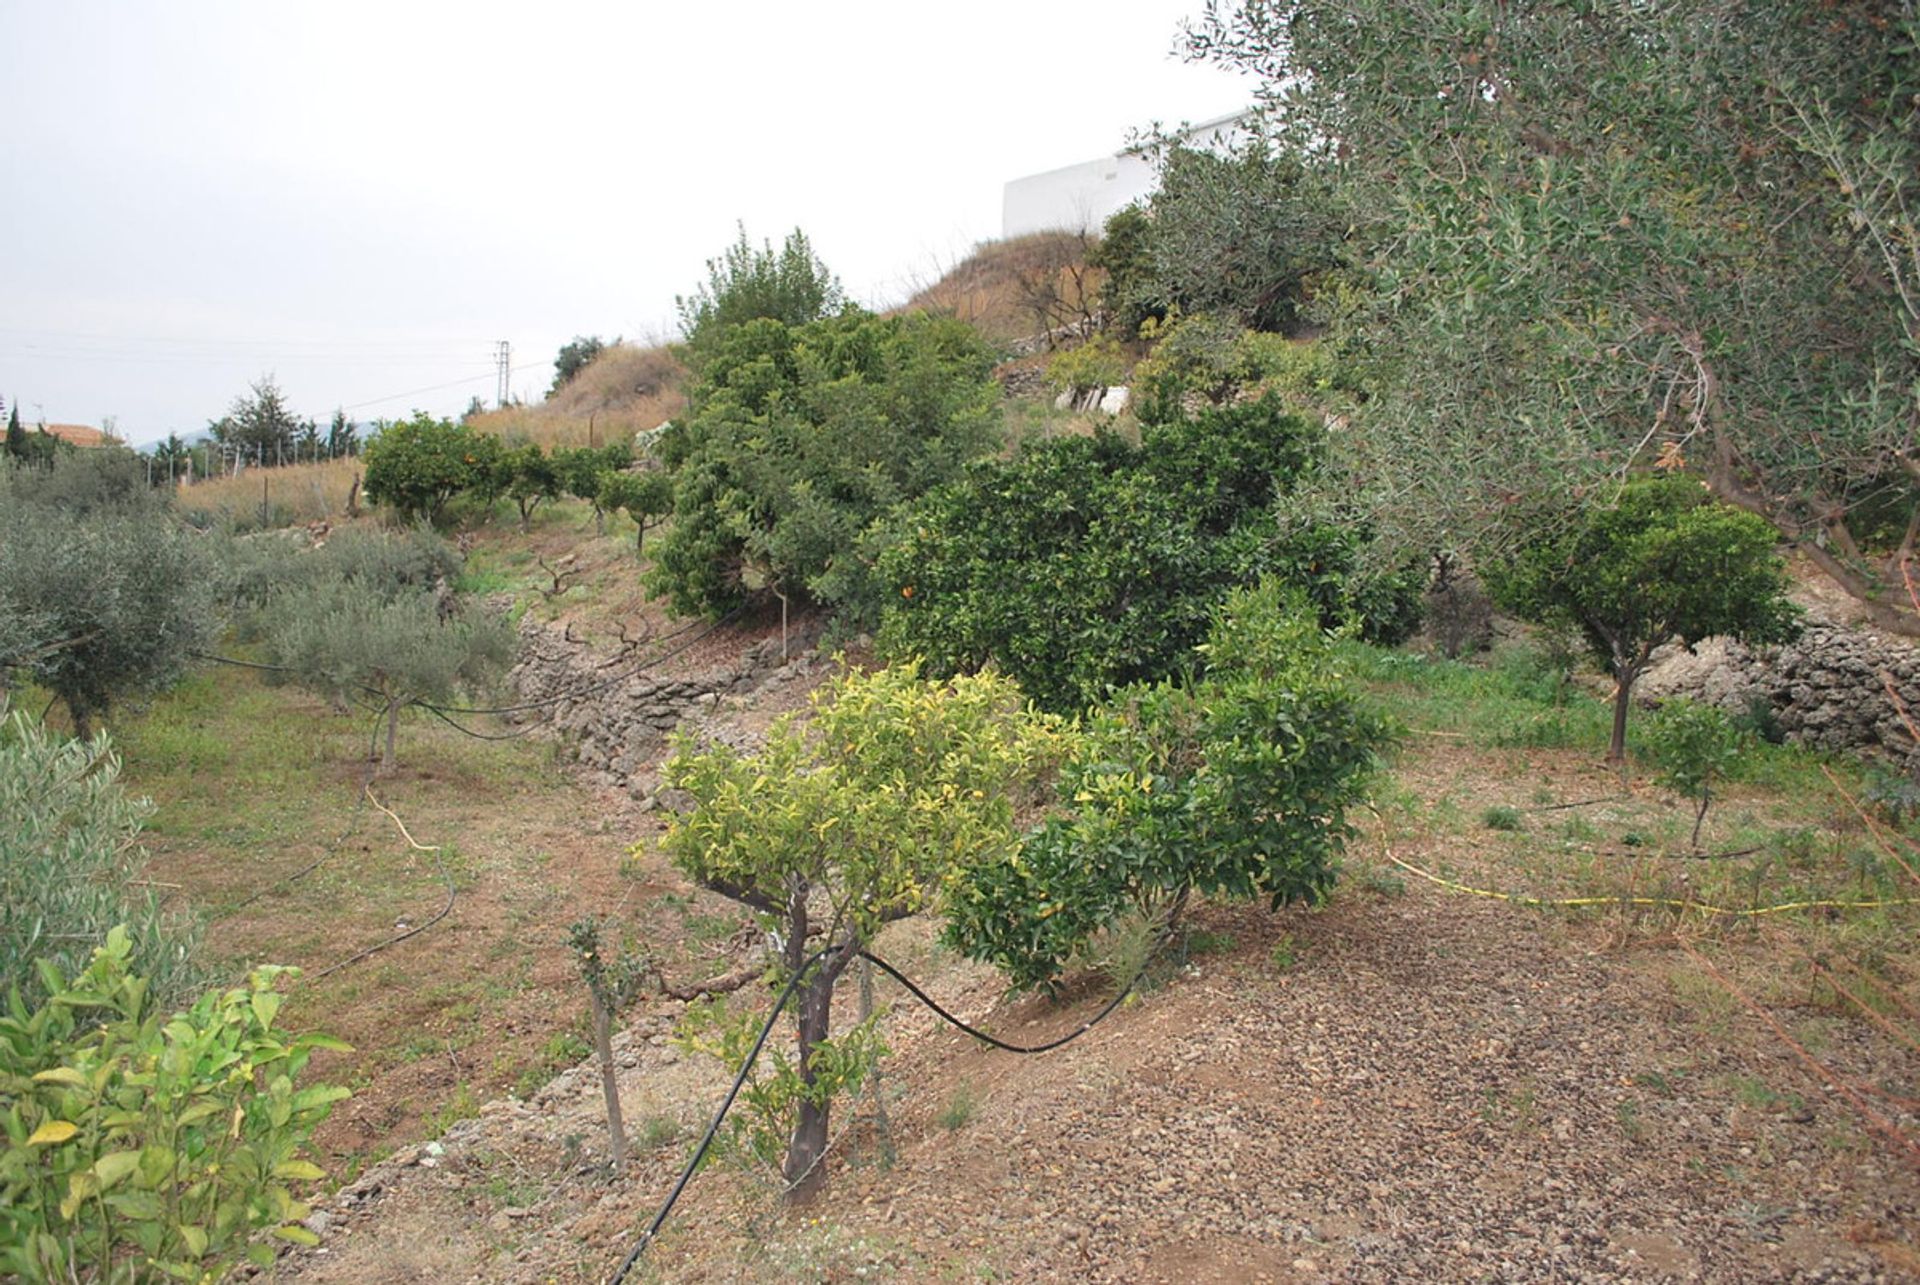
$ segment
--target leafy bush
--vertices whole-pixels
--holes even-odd
[[[1147,422],[1167,422],[1182,417],[1189,397],[1218,405],[1237,391],[1253,395],[1277,393],[1286,401],[1298,405],[1320,405],[1336,392],[1345,391],[1347,382],[1335,361],[1319,342],[1290,340],[1280,335],[1249,330],[1206,313],[1183,316],[1176,311],[1169,313],[1164,323],[1143,325],[1141,335],[1156,342],[1152,353],[1137,365],[1132,376],[1138,417]]]
[[[1125,383],[1128,369],[1126,357],[1118,342],[1108,334],[1099,334],[1076,346],[1059,351],[1048,361],[1046,369],[1048,384],[1059,390],[1069,392],[1112,387]]]
[[[1018,987],[1048,985],[1098,933],[1131,911],[1170,920],[1194,891],[1240,899],[1265,896],[1271,905],[1322,898],[1334,882],[1338,855],[1349,832],[1344,809],[1357,798],[1386,726],[1365,709],[1334,668],[1334,652],[1310,605],[1271,582],[1234,594],[1215,615],[1206,646],[1207,677],[1189,686],[1164,683],[1127,687],[1089,718],[1082,744],[1061,775],[1059,794],[1068,812],[1031,832],[1016,854],[965,869],[948,894],[946,940],[965,954],[998,967]]]
[[[115,925],[125,925],[132,966],[164,1001],[183,993],[194,980],[192,924],[164,913],[152,889],[135,884],[141,863],[135,842],[151,805],[128,797],[119,784],[120,763],[102,732],[90,741],[57,739],[40,723],[17,711],[0,724],[0,995],[19,991],[30,1005],[44,1000],[37,960],[69,973],[77,971]]]
[[[310,1211],[288,1185],[325,1176],[298,1152],[346,1088],[293,1086],[315,1049],[347,1047],[317,1033],[288,1038],[273,1027],[283,1000],[278,983],[290,970],[258,967],[244,987],[206,994],[187,1011],[163,1019],[145,978],[134,970],[130,935],[116,927],[77,977],[43,963],[40,981],[50,998],[30,1009],[16,991],[0,1024],[0,1104],[7,1139],[0,1157],[0,1268],[26,1281],[219,1280],[243,1261],[271,1267],[273,1249],[249,1241],[261,1229],[298,1244],[318,1241],[300,1222]]]
[[[719,258],[707,261],[707,282],[697,287],[692,295],[675,298],[682,328],[697,363],[709,357],[729,330],[758,319],[769,319],[790,327],[800,327],[839,311],[844,295],[839,282],[816,255],[804,233],[796,228],[776,252],[768,241],[755,250],[741,224],[736,242]]]
[[[131,451],[116,446],[97,449],[53,451],[40,466],[9,464],[0,466],[0,489],[9,507],[27,507],[77,517],[104,511],[149,510],[165,508],[168,494],[149,485],[146,461]]]
[[[467,488],[487,489],[505,484],[494,479],[491,464],[499,451],[498,440],[475,432],[465,425],[416,411],[411,419],[389,425],[365,448],[365,494],[374,502],[392,505],[406,518],[439,522],[447,502]]]
[[[1269,401],[1205,412],[1199,419],[1147,426],[1138,448],[1109,433],[1033,444],[1013,462],[983,461],[894,520],[895,541],[880,556],[877,578],[888,588],[879,644],[886,655],[923,657],[931,673],[950,674],[996,665],[1044,708],[1068,712],[1098,701],[1115,685],[1163,679],[1188,663],[1227,591],[1272,574],[1302,585],[1330,625],[1357,611],[1370,637],[1393,642],[1417,620],[1417,587],[1410,575],[1364,573],[1365,528],[1341,515],[1283,513],[1275,496],[1308,477],[1322,451],[1319,428]]]
[[[1785,597],[1785,566],[1775,550],[1776,533],[1762,518],[1716,503],[1698,481],[1676,476],[1635,479],[1621,488],[1615,500],[1541,532],[1528,546],[1486,570],[1486,582],[1495,599],[1523,618],[1578,627],[1596,660],[1610,668],[1617,682],[1609,760],[1623,758],[1632,687],[1656,647],[1675,639],[1691,643],[1712,635],[1728,635],[1752,642],[1776,641],[1792,634],[1797,613]]]
[[[963,463],[992,447],[997,388],[988,377],[992,356],[974,330],[956,321],[923,316],[880,318],[850,310],[838,317],[798,327],[763,318],[732,328],[716,342],[695,398],[697,412],[662,435],[660,456],[675,473],[674,525],[659,543],[650,582],[682,613],[724,614],[756,591],[826,603],[857,624],[877,615],[877,602],[860,543],[877,516],[957,474]]]
[[[1685,698],[1665,701],[1650,720],[1640,743],[1658,769],[1658,781],[1698,803],[1690,844],[1697,848],[1701,826],[1711,801],[1711,786],[1734,770],[1747,748],[1747,738],[1724,709]]]
[[[1098,299],[1108,329],[1127,341],[1136,338],[1144,322],[1165,317],[1167,306],[1153,272],[1152,221],[1146,209],[1137,204],[1122,208],[1107,219],[1101,240],[1089,251],[1086,261],[1106,274]]]

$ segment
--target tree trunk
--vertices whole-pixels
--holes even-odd
[[[1699,847],[1700,831],[1710,803],[1710,780],[1702,783],[1701,795],[1690,842],[1690,847],[1697,852]]]
[[[86,701],[69,697],[65,699],[69,708],[75,738],[83,743],[90,740],[92,735],[92,711]]]
[[[626,1143],[615,1066],[611,1050],[612,1014],[597,990],[590,987],[593,1035],[601,1076],[608,1126],[611,1170],[617,1174],[624,1164]]]
[[[782,1173],[788,1185],[787,1199],[790,1204],[806,1204],[817,1194],[826,1177],[821,1162],[828,1142],[829,1106],[802,1099]],[[814,979],[805,986],[799,1019],[798,1062],[801,1079],[811,1087],[815,1078],[811,1057],[813,1046],[830,1035],[831,992],[838,973],[833,961],[825,961]]]
[[[389,697],[387,712],[387,727],[381,769],[382,774],[390,773],[395,767],[395,749],[397,729],[397,721],[402,702],[399,696]]]
[[[1631,688],[1638,675],[1637,667],[1618,663],[1615,670],[1617,685],[1614,703],[1611,739],[1607,755],[1607,762],[1615,764],[1623,762],[1625,757],[1625,736],[1631,697]]]

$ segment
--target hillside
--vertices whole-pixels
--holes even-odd
[[[1551,635],[1487,615],[1488,647],[1449,660],[1429,638],[1365,643],[1337,617],[1292,613],[1284,643],[1392,727],[1376,761],[1359,731],[1347,742],[1369,772],[1330,899],[1318,905],[1195,895],[1163,943],[1135,917],[1107,920],[1048,993],[1009,993],[1005,974],[963,958],[924,911],[887,924],[873,948],[957,1016],[1033,1053],[1006,1052],[957,1030],[883,972],[845,978],[831,1034],[846,1037],[866,991],[888,1050],[877,1079],[834,1101],[819,1200],[789,1208],[781,1169],[734,1140],[703,1167],[630,1279],[707,1281],[1920,1280],[1920,832],[1900,775],[1850,754],[1789,744],[1753,705],[1702,810],[1662,773],[1651,719],[1636,712],[1627,760],[1606,764],[1610,686]],[[825,680],[875,670],[890,646],[764,594],[675,619],[640,578],[666,542],[572,498],[545,499],[523,523],[513,501],[473,483],[447,507],[451,548],[407,592],[445,610],[410,638],[470,611],[505,614],[518,630],[518,661],[502,694],[404,710],[397,768],[374,774],[368,709],[287,686],[243,628],[222,642],[228,661],[118,710],[111,727],[132,789],[153,799],[143,883],[208,922],[203,961],[221,982],[266,959],[303,968],[282,1020],[353,1044],[315,1059],[312,1078],[350,1086],[313,1146],[328,1173],[305,1224],[319,1244],[281,1249],[275,1278],[321,1281],[606,1281],[661,1206],[728,1088],[727,1069],[687,1040],[688,995],[705,983],[751,1024],[769,1010],[769,919],[693,881],[662,847],[670,818],[694,798],[662,781],[675,732],[749,756]],[[1128,497],[1156,481],[1129,473],[1164,424],[1066,446],[1129,484],[1078,494],[1064,471],[1013,497],[1030,510],[1112,523],[1073,551],[1048,528],[1011,554],[957,539],[981,576],[942,582],[921,552],[881,588],[889,603],[983,600],[1031,554],[1040,651],[1074,658],[1141,647],[1139,633],[1086,626],[1061,568],[1118,586],[1121,606],[1198,582],[1234,530],[1177,543],[1183,563],[1067,562],[1088,548],[1130,553],[1218,494],[1197,486],[1126,527]],[[210,481],[180,500],[207,540],[260,526],[233,546],[243,576],[387,518],[346,512],[358,459]],[[615,441],[685,412],[687,373],[676,351],[621,346],[604,353],[549,402],[476,416],[478,430],[555,446]],[[1091,307],[1083,243],[1045,236],[982,249],[910,304],[989,325],[1002,344]],[[1006,433],[975,448],[999,466],[1044,459],[1031,441],[1082,427],[974,351],[969,402]],[[612,1173],[584,968],[604,965],[629,950],[638,987],[613,1036],[631,1159]],[[1280,457],[1319,428],[1257,407],[1274,448],[1229,452],[1249,512],[1285,496]],[[1022,759],[1022,817],[1090,801]],[[1200,754],[1186,741],[1137,779],[1143,813]],[[1331,543],[1273,579],[1346,575]],[[784,409],[845,399],[856,374],[836,374],[831,393],[796,382]],[[785,440],[843,457],[849,420]],[[1018,909],[1043,924],[1067,898],[1032,883]],[[1225,416],[1181,425],[1214,453],[1235,429]],[[818,824],[795,844],[828,853],[855,827]],[[1276,741],[1251,777],[1286,781],[1291,750]],[[1234,731],[1264,748],[1297,708]],[[1801,585],[1819,633],[1846,623]],[[778,781],[741,795],[775,818]],[[569,943],[586,921],[599,924],[601,955]],[[1306,351],[1277,338],[1260,351],[1284,366]],[[1211,478],[1197,448],[1167,471]],[[725,537],[760,515],[731,499]],[[769,1058],[791,1056],[791,1027],[780,1025]],[[817,494],[807,477],[766,504]],[[1338,803],[1299,809],[1316,829]],[[968,807],[956,787],[931,814]]]
[[[1794,885],[1767,866],[1705,867],[1667,846],[1677,804],[1641,779],[1623,783],[1577,744],[1602,710],[1532,706],[1535,745],[1502,745],[1487,720],[1459,721],[1455,703],[1470,683],[1485,702],[1497,685],[1461,666],[1399,667],[1380,661],[1368,681],[1414,723],[1330,907],[1316,911],[1201,905],[1177,953],[1109,1020],[1058,1054],[1021,1058],[979,1046],[934,1018],[885,977],[874,982],[895,1054],[884,1066],[885,1136],[866,1094],[837,1123],[828,1194],[818,1206],[787,1213],[757,1165],[726,1162],[698,1175],[639,1280],[1376,1280],[1494,1278],[1893,1280],[1920,1273],[1911,1238],[1920,1207],[1916,1174],[1806,1059],[1857,1086],[1912,1084],[1916,1057],[1822,993],[1792,929],[1733,930],[1657,907],[1535,910],[1453,891],[1416,873],[1439,870],[1454,884],[1563,898],[1636,894],[1762,906]],[[600,1281],[645,1225],[725,1086],[718,1064],[678,1051],[667,1038],[682,1004],[655,998],[635,1011],[619,1049],[628,1121],[640,1152],[629,1175],[607,1179],[597,1080],[585,1064],[524,1099],[491,1103],[428,1149],[409,1148],[344,1188],[323,1213],[327,1254],[290,1260],[285,1274],[309,1280]],[[991,972],[956,962],[912,922],[883,936],[878,949],[967,1019],[1022,1044],[1069,1032],[1103,1007],[1115,977],[1083,973],[1059,1000],[1005,1000]],[[1729,847],[1758,832],[1854,834],[1815,780],[1740,787],[1712,841]],[[671,927],[727,919],[728,905],[696,889],[648,850],[624,872],[646,941],[670,950],[687,940]],[[1841,930],[1911,1002],[1914,961],[1905,920],[1867,913]],[[693,957],[681,978],[722,971]]]
[[[512,439],[530,441],[545,446],[583,446],[655,427],[684,411],[687,371],[672,346],[645,347],[625,342],[607,347],[555,394],[533,405],[504,407],[473,417],[474,427]]]
[[[1919,1278],[1920,1179],[1874,1115],[1910,1132],[1920,1057],[1906,1037],[1920,994],[1910,912],[1897,905],[1728,921],[1687,906],[1761,909],[1810,897],[1876,903],[1899,875],[1810,755],[1771,749],[1716,805],[1704,845],[1746,856],[1704,863],[1684,848],[1690,808],[1635,767],[1624,778],[1596,762],[1605,703],[1541,686],[1526,642],[1469,665],[1365,648],[1351,657],[1357,677],[1407,724],[1330,905],[1318,911],[1202,903],[1136,995],[1084,1038],[1049,1056],[1017,1057],[980,1046],[939,1021],[886,977],[873,982],[891,1048],[878,1093],[839,1105],[823,1201],[788,1212],[768,1171],[738,1158],[703,1169],[634,1280],[1291,1280],[1524,1279],[1894,1280]],[[563,935],[581,914],[609,914],[680,985],[727,972],[757,940],[740,908],[689,883],[656,849],[661,814],[611,778],[570,765],[564,741],[473,741],[423,717],[407,724],[402,770],[356,809],[352,761],[361,721],[231,672],[198,679],[125,729],[128,773],[157,799],[154,875],[213,912],[215,954],[335,967],[358,946],[425,929],[305,989],[290,1012],[359,1046],[319,1069],[356,1087],[321,1137],[339,1186],[311,1221],[322,1246],[282,1257],[282,1277],[323,1281],[602,1281],[653,1214],[726,1085],[720,1066],[671,1042],[683,1004],[655,993],[635,1006],[617,1042],[632,1170],[609,1178],[599,1088],[585,1040],[585,1001]],[[597,536],[582,505],[544,509],[527,536],[502,517],[474,530],[469,583],[529,601],[532,618],[612,652],[620,628],[668,642],[679,627],[633,596],[625,524]],[[997,977],[936,945],[931,923],[892,927],[877,948],[959,1015],[1020,1044],[1069,1033],[1104,1007],[1127,966],[1080,970],[1057,1000],[1007,998]],[[747,741],[831,668],[808,659],[716,704],[705,732]],[[688,678],[731,663],[779,630],[764,616],[696,639],[663,673]],[[300,756],[265,752],[295,728],[326,729]],[[571,552],[581,573],[555,595],[546,569]],[[211,805],[200,784],[211,773],[248,805]],[[1884,1030],[1838,988],[1869,988]],[[1516,905],[1485,893],[1572,900],[1566,907]]]

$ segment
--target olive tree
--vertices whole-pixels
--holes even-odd
[[[121,697],[163,687],[184,672],[193,651],[208,644],[214,633],[215,572],[205,537],[190,531],[161,509],[148,505],[88,509],[31,502],[16,487],[0,516],[0,615],[14,623],[0,631],[0,669],[36,680],[63,701],[82,740]]]
[[[1683,478],[1646,478],[1627,483],[1610,504],[1587,511],[1486,570],[1489,587],[1497,601],[1525,619],[1575,626],[1616,681],[1609,761],[1622,761],[1632,688],[1656,648],[1675,639],[1690,644],[1708,636],[1727,635],[1751,642],[1777,641],[1791,634],[1796,613],[1785,597],[1786,579],[1771,527],[1756,516],[1716,502],[1700,483]]]
[[[1190,32],[1190,52],[1257,75],[1275,132],[1325,178],[1351,215],[1352,288],[1330,294],[1334,333],[1363,365],[1371,396],[1343,435],[1355,482],[1426,547],[1506,547],[1523,538],[1527,502],[1569,490],[1600,501],[1631,467],[1659,458],[1697,468],[1720,498],[1760,515],[1888,628],[1920,634],[1920,618],[1903,586],[1920,530],[1920,330],[1920,98],[1913,91],[1920,13],[1911,0],[1833,6],[1824,0],[1694,0],[1673,4],[1483,4],[1471,0],[1216,0]]]
[[[0,994],[19,992],[30,1006],[45,1000],[41,964],[49,964],[68,974],[78,971],[116,925],[124,925],[134,965],[163,1002],[181,996],[197,979],[191,964],[194,940],[192,923],[162,910],[154,890],[137,879],[145,857],[136,843],[151,804],[129,796],[120,784],[120,761],[103,731],[88,741],[59,737],[21,711],[0,720]]]
[[[785,1125],[783,1173],[796,1202],[819,1190],[832,1096],[858,1086],[879,1050],[871,1027],[830,1040],[832,997],[838,979],[879,927],[935,906],[953,872],[1012,851],[1016,794],[1055,753],[1062,734],[1056,723],[1027,712],[1016,688],[993,674],[938,683],[923,681],[911,665],[837,679],[816,695],[808,722],[790,715],[772,726],[763,750],[748,756],[722,744],[699,748],[683,739],[666,769],[669,782],[693,796],[692,809],[672,822],[664,843],[676,864],[697,882],[760,913],[780,944],[780,979],[793,979],[821,947],[831,951],[798,982],[794,1058],[777,1057],[773,1083],[756,1085],[752,1098],[768,1122],[762,1136]],[[744,1056],[745,1041],[724,1032],[712,1048]]]
[[[445,702],[463,691],[483,692],[512,659],[515,641],[513,629],[502,616],[473,608],[450,612],[434,594],[422,592],[379,594],[354,581],[339,577],[298,585],[278,593],[263,611],[265,649],[270,662],[290,670],[294,682],[337,701],[368,697],[383,711],[386,731],[380,769],[393,769],[399,712],[414,701]]]

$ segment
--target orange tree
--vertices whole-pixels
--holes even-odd
[[[1760,518],[1715,502],[1699,482],[1677,477],[1639,479],[1626,485],[1611,505],[1593,509],[1555,534],[1540,536],[1504,561],[1485,569],[1494,598],[1523,618],[1575,626],[1616,681],[1609,761],[1623,760],[1631,691],[1655,647],[1676,639],[1690,644],[1710,635],[1728,635],[1752,642],[1781,640],[1792,632],[1795,611],[1785,599],[1784,565],[1774,550],[1776,533]]]
[[[1057,755],[1066,733],[1054,720],[1029,712],[1011,682],[991,674],[930,683],[903,666],[839,679],[817,693],[809,721],[789,716],[773,726],[760,753],[745,756],[722,744],[699,748],[684,740],[667,766],[667,780],[693,797],[693,807],[671,825],[664,844],[677,865],[700,884],[758,912],[781,947],[774,982],[785,986],[822,948],[831,948],[798,983],[793,1054],[773,1053],[770,1073],[753,1073],[740,1132],[751,1152],[770,1163],[784,1144],[783,1176],[795,1201],[810,1197],[820,1186],[831,1102],[836,1094],[857,1088],[883,1048],[871,1021],[830,1039],[832,995],[842,972],[885,923],[935,907],[957,871],[1010,853],[1019,796]],[[743,1062],[760,1020],[749,1013],[728,1017],[701,1005],[690,1011],[689,1044]]]

